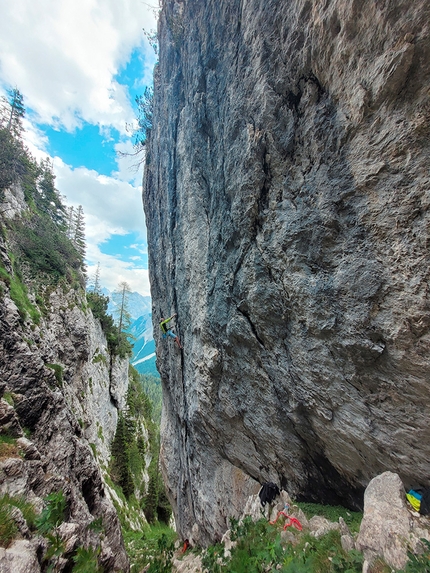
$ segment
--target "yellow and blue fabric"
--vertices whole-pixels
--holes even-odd
[[[421,504],[421,500],[422,496],[417,492],[413,490],[410,490],[406,495],[406,497],[412,506],[415,511],[419,512]]]

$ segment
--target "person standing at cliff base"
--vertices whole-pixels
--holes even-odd
[[[179,348],[182,349],[182,347],[178,336],[174,333],[172,329],[173,327],[168,328],[167,323],[173,319],[173,318],[178,315],[175,313],[170,317],[166,319],[162,318],[160,320],[160,326],[162,333],[162,337],[165,338],[168,336],[172,337],[175,341]]]

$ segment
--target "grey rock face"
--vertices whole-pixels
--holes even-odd
[[[36,544],[26,540],[17,540],[7,549],[0,547],[0,570],[4,573],[40,573],[41,569],[36,556],[37,545]]]
[[[144,187],[157,359],[164,392],[162,461],[179,533],[188,538],[194,526],[202,543],[219,538],[227,527],[226,515],[239,515],[247,497],[265,480],[275,481],[297,497],[358,507],[370,478],[387,470],[398,473],[407,487],[418,482],[428,485],[429,433],[429,257],[428,244],[429,170],[429,4],[425,0],[384,3],[335,0],[331,2],[231,0],[208,2],[167,0],[164,4],[159,26],[160,58],[155,77],[154,118],[147,158]],[[177,311],[177,329],[185,351],[159,336],[158,319]]]
[[[66,521],[62,524],[61,534],[68,549],[72,550],[79,546],[95,546],[101,542],[100,560],[106,571],[128,572],[129,565],[123,542],[118,516],[103,482],[100,464],[108,460],[110,443],[116,428],[118,405],[123,405],[128,383],[128,361],[117,362],[109,379],[109,357],[105,338],[98,323],[93,318],[90,312],[81,310],[83,301],[73,299],[78,294],[71,292],[65,294],[58,290],[50,294],[47,315],[37,327],[30,321],[22,325],[17,308],[4,290],[0,304],[0,394],[6,393],[11,406],[5,399],[0,399],[0,432],[15,436],[18,451],[0,460],[0,494],[22,497],[33,504],[39,513],[43,507],[43,498],[52,493],[62,490],[67,500]],[[5,550],[0,550],[0,570],[15,572],[38,571],[43,552],[36,539],[18,540]],[[102,539],[87,527],[97,518],[102,518],[104,534]],[[21,535],[25,536],[26,532],[16,517]]]

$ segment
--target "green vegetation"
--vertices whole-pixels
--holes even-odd
[[[92,312],[94,317],[99,319],[107,340],[110,353],[124,358],[131,356],[132,352],[132,347],[124,332],[119,332],[118,328],[115,324],[113,318],[107,313],[107,309],[110,298],[97,292],[92,291],[86,293],[88,305]]]
[[[153,421],[153,410],[151,400],[144,391],[142,377],[131,365],[129,371],[129,385],[126,414],[120,415],[116,433],[112,445],[112,458],[109,466],[110,478],[106,480],[110,487],[114,488],[122,503],[114,501],[120,520],[128,554],[132,564],[132,572],[139,572],[146,564],[151,563],[150,572],[161,573],[169,571],[175,533],[167,526],[171,513],[158,464],[159,444],[159,425]],[[137,532],[130,526],[130,522],[139,522],[142,509],[150,525],[145,527],[143,531]],[[144,481],[145,454],[150,454],[151,462],[147,469],[149,476],[148,492]],[[143,432],[142,421],[149,435],[149,446]]]
[[[51,369],[54,370],[56,380],[59,386],[62,387],[63,385],[63,372],[64,370],[62,366],[58,364],[51,364],[47,363],[46,366]]]
[[[143,95],[136,96],[135,101],[137,105],[138,113],[137,121],[138,127],[134,136],[134,143],[133,143],[136,153],[139,153],[146,145],[148,140],[149,140],[152,129],[153,115],[153,88],[147,86]]]
[[[145,393],[149,398],[152,405],[152,417],[157,426],[160,426],[161,421],[162,401],[162,396],[161,381],[159,377],[148,374],[140,374],[140,381],[142,385],[143,389]]]
[[[45,501],[47,505],[36,521],[36,527],[41,534],[46,534],[58,526],[64,521],[67,502],[63,492],[59,491],[50,494],[46,497]]]
[[[95,519],[88,525],[88,529],[95,532],[96,533],[101,533],[104,531],[104,527],[102,521],[102,517],[100,517]]]
[[[4,283],[9,289],[11,297],[18,309],[20,316],[23,321],[29,316],[35,324],[39,324],[40,320],[40,314],[36,307],[29,301],[27,288],[22,281],[21,275],[17,270],[11,277],[4,267],[0,267],[0,281]]]
[[[104,443],[104,439],[103,430],[102,426],[97,421],[97,435],[100,440]]]
[[[18,533],[18,529],[16,523],[11,514],[11,508],[10,504],[4,503],[3,500],[0,500],[0,547],[7,548],[10,544],[12,540],[16,537]]]
[[[324,517],[333,522],[337,522],[341,516],[342,517],[350,530],[353,532],[358,532],[359,530],[363,514],[360,512],[351,511],[341,506],[333,506],[310,503],[296,502],[295,504],[302,510],[308,519],[316,515]]]
[[[93,364],[102,363],[106,365],[107,363],[106,357],[101,353],[99,353],[95,355],[92,360]]]
[[[146,527],[142,531],[124,530],[124,538],[131,565],[131,573],[140,573],[145,566],[150,564],[150,568],[147,573],[170,573],[171,569],[171,561],[176,533],[166,525],[161,523]]]
[[[34,324],[39,324],[40,312],[47,313],[44,298],[39,291],[50,285],[56,286],[60,281],[66,291],[72,288],[83,289],[85,268],[84,261],[84,228],[82,207],[74,217],[70,217],[62,198],[55,186],[55,178],[50,160],[46,159],[39,162],[29,153],[22,140],[23,132],[22,119],[25,114],[24,99],[17,88],[9,91],[7,98],[2,98],[2,105],[0,111],[0,203],[4,201],[6,189],[16,185],[23,194],[27,208],[20,216],[6,219],[1,216],[8,208],[0,205],[0,233],[8,242],[13,270],[0,268],[0,293],[4,294],[7,288],[16,305],[23,321],[30,317]],[[34,295],[39,308],[30,302],[27,289]]]
[[[405,569],[405,573],[430,573],[430,542],[422,537],[421,541],[424,547],[424,553],[416,555],[411,552],[408,553],[409,560]]]
[[[29,528],[33,529],[35,524],[36,516],[35,510],[32,504],[28,502],[22,497],[16,497],[5,494],[0,497],[0,547],[8,547],[11,542],[18,534],[18,528],[11,514],[13,507],[19,508]]]
[[[14,406],[14,397],[13,393],[7,391],[6,393],[5,391],[2,397],[10,406]]]
[[[38,518],[34,519],[34,512],[31,520],[28,514],[24,513],[25,508],[21,509],[23,503],[19,506],[26,520],[28,525],[32,527],[35,525],[39,534],[44,536],[48,540],[48,545],[43,559],[44,563],[44,571],[49,572],[53,572],[57,570],[58,564],[61,559],[65,558],[70,560],[67,570],[73,573],[103,573],[103,569],[98,565],[98,557],[100,553],[100,544],[96,548],[90,547],[78,547],[76,551],[73,555],[65,555],[65,545],[59,533],[58,527],[64,522],[67,517],[67,501],[62,491],[52,493],[45,498],[46,507]],[[102,534],[104,530],[101,517],[93,520],[88,526],[88,529],[98,534]],[[0,515],[1,513],[1,503],[0,505]],[[71,563],[73,560],[73,569]]]
[[[254,523],[248,516],[240,524],[234,519],[231,523],[231,538],[237,540],[237,545],[232,549],[230,558],[224,557],[224,549],[222,545],[217,545],[209,548],[204,554],[202,560],[204,569],[211,573],[257,573],[281,571],[283,573],[359,573],[362,569],[362,555],[356,551],[346,552],[341,548],[339,531],[331,531],[326,535],[317,539],[306,533],[300,534],[295,530],[291,531],[295,538],[294,543],[283,541],[281,537],[281,526],[271,525],[266,520],[262,519]]]
[[[142,507],[149,522],[160,520],[168,523],[170,515],[170,508],[165,494],[164,487],[158,465],[159,435],[159,426],[153,421],[151,401],[144,391],[140,375],[131,365],[129,371],[129,387],[127,397],[127,408],[126,413],[120,413],[111,451],[112,455],[109,470],[113,482],[120,487],[124,495],[128,499],[135,495],[142,500]],[[145,453],[150,453],[151,461],[148,469],[149,479],[148,492],[143,479],[143,473],[145,469]],[[148,432],[149,438],[149,452],[147,452],[146,442],[141,425],[143,421]]]
[[[34,324],[39,324],[41,312],[47,314],[47,309],[42,292],[46,290],[46,286],[55,286],[61,282],[66,291],[71,287],[81,290],[84,286],[84,253],[79,242],[74,239],[79,235],[82,243],[83,224],[75,219],[71,221],[67,218],[67,210],[59,193],[55,186],[55,177],[49,160],[37,162],[31,155],[22,140],[23,131],[21,119],[26,115],[22,96],[18,89],[9,91],[8,98],[4,98],[0,113],[0,234],[7,240],[12,269],[0,266],[0,295],[3,296],[8,291],[19,312],[22,322],[30,318]],[[15,184],[23,194],[27,209],[18,217],[4,219],[1,215],[9,209],[3,203],[5,196],[5,190]],[[29,292],[34,296],[36,303],[30,302]]]
[[[73,560],[75,564],[73,568],[72,573],[102,573],[103,570],[98,564],[97,558],[100,553],[100,548],[94,549],[90,547],[90,548],[79,547],[73,557]]]

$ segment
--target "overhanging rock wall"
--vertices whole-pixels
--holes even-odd
[[[164,389],[162,462],[180,534],[202,543],[218,538],[226,528],[228,515],[239,514],[248,493],[258,490],[258,481],[275,480],[294,495],[317,501],[361,505],[363,489],[372,477],[388,469],[399,474],[406,485],[429,483],[429,358],[428,249],[430,77],[429,4],[423,0],[362,1],[208,0],[165,1],[159,24],[160,60],[156,69],[153,124],[146,161],[144,201],[148,229],[154,324],[169,313],[178,312],[177,330],[184,347],[182,355],[172,341],[157,339],[157,361]]]

